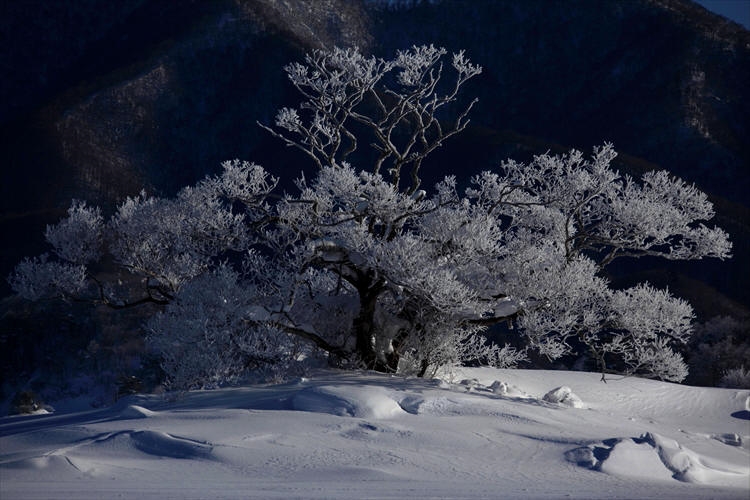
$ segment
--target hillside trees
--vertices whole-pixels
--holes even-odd
[[[318,169],[310,180],[300,176],[295,194],[276,195],[277,180],[260,166],[237,160],[223,163],[223,172],[182,190],[173,200],[142,195],[127,200],[106,223],[99,210],[76,201],[64,219],[45,233],[55,255],[24,260],[9,278],[14,291],[30,299],[52,296],[89,300],[118,309],[151,302],[163,308],[146,324],[153,345],[164,354],[164,366],[175,387],[197,387],[230,381],[252,370],[295,366],[296,360],[323,353],[331,361],[388,372],[409,371],[424,376],[447,364],[470,361],[509,367],[524,358],[524,352],[488,343],[481,333],[501,321],[515,325],[530,347],[554,360],[583,346],[605,372],[611,368],[678,381],[686,377],[685,363],[671,348],[689,338],[693,312],[687,303],[645,283],[626,290],[612,290],[601,271],[617,258],[651,256],[673,259],[728,258],[732,249],[725,231],[704,225],[714,212],[704,193],[665,172],[650,172],[638,180],[617,173],[610,165],[616,154],[610,143],[594,149],[590,159],[575,150],[561,156],[539,155],[527,164],[509,160],[472,178],[468,188],[460,192],[455,177],[447,177],[427,192],[422,185],[423,161],[447,139],[465,129],[474,100],[462,108],[456,100],[463,85],[482,71],[459,52],[444,66],[445,49],[425,46],[402,51],[391,61],[365,56],[355,49],[316,51],[284,69],[303,99],[299,107],[280,109],[273,126],[261,125],[288,146],[300,150]],[[91,264],[109,260],[139,284],[126,290],[97,276]]]

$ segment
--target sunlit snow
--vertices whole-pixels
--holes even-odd
[[[0,419],[0,497],[4,499],[43,498],[70,499],[133,498],[328,498],[747,498],[750,488],[750,390],[699,388],[634,378],[613,378],[604,384],[597,373],[480,369],[465,369],[441,380],[408,379],[365,373],[323,371],[287,384],[192,392],[176,398],[150,395],[129,397],[110,408],[76,413],[7,417]]]

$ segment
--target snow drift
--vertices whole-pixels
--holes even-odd
[[[75,413],[3,418],[0,422],[0,496],[6,498],[100,499],[114,497],[135,498],[530,498],[571,496],[577,498],[746,498],[750,487],[750,422],[745,415],[749,391],[689,387],[635,378],[611,380],[604,385],[594,373],[480,369],[465,369],[444,380],[407,379],[366,373],[322,372],[289,384],[191,392],[176,399],[153,396],[131,396],[111,408]]]

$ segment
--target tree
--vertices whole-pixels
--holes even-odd
[[[301,150],[318,168],[313,179],[297,179],[298,194],[273,198],[278,180],[259,166],[241,161],[224,162],[224,172],[183,190],[173,199],[139,197],[127,200],[105,224],[99,211],[75,201],[66,219],[46,231],[58,259],[45,256],[20,263],[9,279],[16,292],[34,300],[45,295],[82,298],[117,308],[152,302],[164,308],[147,323],[152,344],[164,353],[164,366],[175,386],[193,387],[230,380],[253,368],[292,366],[300,359],[323,352],[330,360],[387,372],[410,371],[423,376],[447,364],[471,361],[509,367],[524,358],[524,352],[491,344],[481,335],[488,327],[505,321],[516,325],[530,347],[553,359],[584,345],[604,373],[611,368],[681,381],[687,368],[671,347],[688,340],[693,314],[689,304],[645,283],[626,290],[612,290],[601,271],[618,257],[658,256],[670,259],[728,258],[731,248],[726,232],[702,224],[713,216],[713,208],[702,192],[665,172],[649,172],[638,182],[609,168],[616,154],[610,143],[596,149],[589,160],[576,150],[562,156],[540,155],[528,164],[505,161],[496,172],[484,172],[472,178],[470,187],[460,194],[455,177],[447,177],[430,192],[420,189],[423,160],[449,138],[465,129],[473,102],[458,108],[457,96],[465,83],[482,71],[460,53],[453,54],[450,71],[442,65],[446,50],[424,45],[400,52],[390,61],[365,56],[355,49],[316,51],[284,70],[304,98],[299,108],[281,108],[272,127],[262,126],[289,146]],[[125,297],[90,273],[91,264],[108,258],[139,283],[140,295]],[[371,141],[374,155],[355,153],[365,138]],[[371,166],[355,170],[348,159]]]

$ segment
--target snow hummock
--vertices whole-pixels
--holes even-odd
[[[342,416],[351,416],[361,418],[379,419],[390,418],[405,412],[386,390],[380,387],[351,385],[348,386],[322,386],[303,389],[292,398],[292,405],[295,410],[325,413]]]
[[[442,380],[409,379],[363,372],[320,371],[288,384],[192,392],[170,397],[151,395],[128,396],[109,409],[0,418],[0,498],[98,499],[103,498],[487,498],[747,498],[750,488],[750,422],[746,415],[750,391],[690,387],[629,377],[601,382],[599,373],[481,369],[460,369]]]
[[[584,408],[583,401],[575,394],[572,391],[568,386],[561,386],[550,391],[544,395],[542,399],[547,402],[563,404],[564,405],[575,408]]]
[[[528,398],[532,398],[530,396],[516,386],[508,384],[509,383],[498,381],[493,381],[489,388],[492,392],[499,395],[511,397]]]
[[[666,480],[675,479],[684,482],[702,484],[720,484],[740,488],[750,488],[748,466],[702,455],[685,447],[673,439],[651,433],[647,433],[639,438],[615,439],[607,443],[589,446],[590,454],[585,452],[586,448],[574,449],[566,455],[569,460],[609,474],[641,478]]]
[[[120,418],[124,419],[135,418],[146,418],[153,417],[157,413],[137,405],[128,405],[120,414]]]

